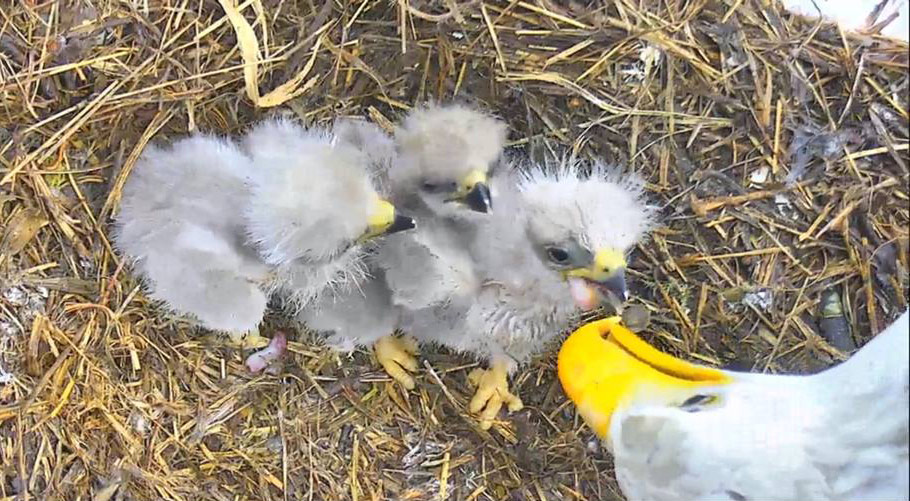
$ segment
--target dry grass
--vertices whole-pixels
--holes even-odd
[[[276,107],[310,122],[325,122],[338,114],[365,115],[391,124],[414,102],[465,97],[482,102],[510,122],[514,153],[538,158],[568,149],[628,165],[648,179],[652,199],[663,208],[665,226],[634,254],[634,291],[651,318],[647,336],[664,348],[695,360],[762,370],[814,370],[832,363],[906,309],[908,293],[908,46],[894,41],[839,33],[835,28],[793,18],[756,0],[576,3],[571,0],[432,2],[401,0],[249,0],[236,10],[231,0],[21,1],[0,8],[0,379],[0,500],[38,499],[571,500],[606,500],[615,497],[607,456],[588,445],[590,437],[561,394],[549,355],[526,369],[514,383],[529,409],[502,421],[487,435],[465,414],[467,365],[459,357],[428,351],[417,390],[405,396],[362,354],[341,360],[301,332],[280,377],[247,375],[240,353],[226,349],[180,322],[164,318],[145,298],[111,249],[106,232],[124,181],[143,146],[155,136],[175,136],[195,128],[233,133]],[[835,314],[822,319],[823,300]]]

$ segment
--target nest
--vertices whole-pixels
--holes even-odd
[[[110,244],[109,230],[124,182],[145,144],[201,130],[232,134],[268,114],[281,113],[322,125],[341,115],[366,116],[389,128],[414,104],[432,100],[470,100],[494,111],[511,125],[510,153],[540,161],[568,153],[623,165],[645,178],[652,203],[660,207],[662,227],[635,251],[631,264],[634,301],[644,336],[665,350],[701,363],[759,371],[813,372],[841,360],[908,307],[908,45],[894,40],[840,32],[835,26],[798,18],[760,0],[704,0],[665,2],[542,0],[437,2],[247,0],[65,1],[22,0],[2,9],[0,30],[0,499],[112,499],[600,500],[618,497],[609,462],[558,388],[552,351],[518,373],[513,385],[528,409],[502,419],[486,434],[467,413],[469,360],[428,349],[416,391],[404,395],[362,352],[343,360],[305,332],[297,332],[280,374],[251,376],[242,365],[243,356],[151,304]],[[277,315],[263,333],[285,321]]]

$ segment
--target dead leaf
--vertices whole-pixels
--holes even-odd
[[[235,32],[244,64],[243,71],[246,93],[256,106],[264,108],[279,106],[290,100],[299,96],[314,86],[319,76],[311,78],[301,85],[313,67],[323,39],[320,35],[317,39],[312,49],[312,55],[302,70],[294,77],[263,96],[259,93],[259,84],[260,44],[256,34],[252,27],[237,7],[234,0],[218,0],[222,7]],[[326,30],[331,25],[326,24],[319,32]],[[253,1],[254,8],[259,4]]]
[[[0,243],[0,254],[15,255],[22,251],[26,246],[37,234],[39,230],[49,222],[40,210],[35,208],[28,208],[20,211],[13,216],[7,225],[7,228]]]

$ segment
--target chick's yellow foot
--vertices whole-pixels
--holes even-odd
[[[414,378],[408,373],[418,371],[418,365],[416,357],[418,351],[418,343],[412,338],[389,335],[378,340],[374,345],[374,349],[377,359],[389,376],[400,383],[405,389],[410,390],[415,387]]]
[[[228,343],[233,346],[244,349],[257,349],[266,346],[270,343],[269,339],[261,336],[258,327],[248,331],[240,331],[230,332],[228,335]]]
[[[469,405],[469,412],[479,415],[481,429],[488,430],[492,425],[494,419],[497,415],[503,404],[506,404],[509,411],[514,412],[521,410],[523,406],[521,399],[510,392],[507,377],[508,371],[505,363],[494,362],[490,369],[475,369],[469,375],[469,382],[478,388]]]

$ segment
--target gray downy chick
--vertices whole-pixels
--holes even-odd
[[[490,175],[500,156],[506,140],[507,128],[503,122],[479,110],[460,104],[448,104],[415,108],[404,119],[393,134],[397,155],[387,174],[394,202],[417,217],[418,229],[395,239],[388,239],[378,249],[375,261],[376,276],[383,280],[395,312],[393,329],[384,324],[385,333],[374,331],[374,346],[378,361],[392,377],[408,389],[415,387],[413,377],[407,372],[417,370],[416,341],[410,336],[399,338],[392,334],[400,324],[402,315],[463,296],[470,296],[479,286],[467,245],[478,223],[487,218],[493,207],[493,194]]]
[[[297,319],[311,329],[328,335],[327,344],[338,351],[349,352],[359,346],[369,346],[396,329],[398,322],[398,309],[391,304],[391,292],[387,287],[382,269],[375,265],[375,252],[365,255],[363,279],[358,281],[357,286],[320,295],[315,301],[298,311]],[[388,191],[388,173],[397,156],[393,139],[375,124],[362,120],[344,118],[336,120],[332,129],[337,140],[359,150],[368,157],[368,168],[380,194]],[[383,240],[380,246],[405,237],[410,231]]]
[[[277,119],[262,122],[244,135],[243,144],[257,171],[252,177],[250,198],[246,218],[249,237],[273,272],[272,287],[299,310],[318,304],[320,296],[343,294],[356,289],[368,278],[366,258],[376,238],[415,227],[413,219],[398,214],[395,207],[377,193],[376,177],[370,169],[373,158],[341,136],[322,128],[306,128],[288,120]]]
[[[469,295],[479,287],[466,243],[477,221],[486,218],[493,202],[489,175],[503,148],[506,134],[505,123],[464,105],[444,105],[418,108],[411,112],[396,130],[393,144],[395,154],[387,169],[385,161],[376,161],[381,178],[387,182],[396,206],[402,207],[418,219],[417,230],[383,240],[368,270],[372,280],[348,295],[337,295],[330,300],[322,301],[318,310],[302,312],[302,319],[313,329],[331,332],[330,343],[346,352],[358,346],[373,345],[379,362],[390,375],[408,389],[414,388],[414,380],[408,372],[417,370],[417,343],[411,338],[391,335],[399,327],[401,311],[424,308],[437,303],[450,301],[453,296]],[[356,133],[345,133],[356,145],[370,152],[381,152],[380,159],[387,160],[390,140],[377,126],[362,123]],[[353,131],[348,122],[343,130]]]
[[[115,225],[114,242],[119,251],[132,261],[135,271],[143,277],[150,297],[162,302],[175,313],[194,317],[206,328],[238,335],[256,329],[266,308],[267,298],[264,286],[268,278],[268,266],[247,243],[243,209],[248,198],[248,186],[253,169],[249,158],[230,140],[203,134],[193,134],[166,147],[148,146],[141,155],[124,186],[119,214]]]
[[[573,326],[580,314],[612,296],[623,301],[627,296],[625,279],[626,253],[646,236],[653,224],[654,210],[643,202],[642,182],[635,176],[596,164],[590,168],[576,161],[564,160],[554,167],[532,166],[522,171],[502,171],[496,182],[501,188],[496,199],[497,209],[472,239],[470,252],[482,285],[471,298],[463,298],[402,316],[402,328],[422,341],[439,343],[452,349],[472,354],[488,364],[488,369],[475,371],[470,378],[479,387],[470,405],[471,412],[480,413],[481,427],[488,428],[504,403],[513,411],[522,408],[521,400],[509,392],[507,376]]]
[[[407,115],[394,134],[399,156],[389,176],[396,202],[407,208],[418,218],[420,229],[381,247],[376,260],[392,293],[391,301],[399,312],[398,327],[408,335],[400,339],[392,336],[383,337],[376,344],[377,357],[389,373],[406,388],[414,387],[413,378],[401,368],[413,371],[417,365],[415,357],[417,342],[425,338],[424,334],[406,327],[419,312],[466,301],[475,296],[481,285],[468,243],[477,238],[478,227],[486,223],[494,209],[496,195],[491,176],[498,165],[507,139],[507,127],[504,122],[475,108],[460,104],[450,104],[416,108]]]

